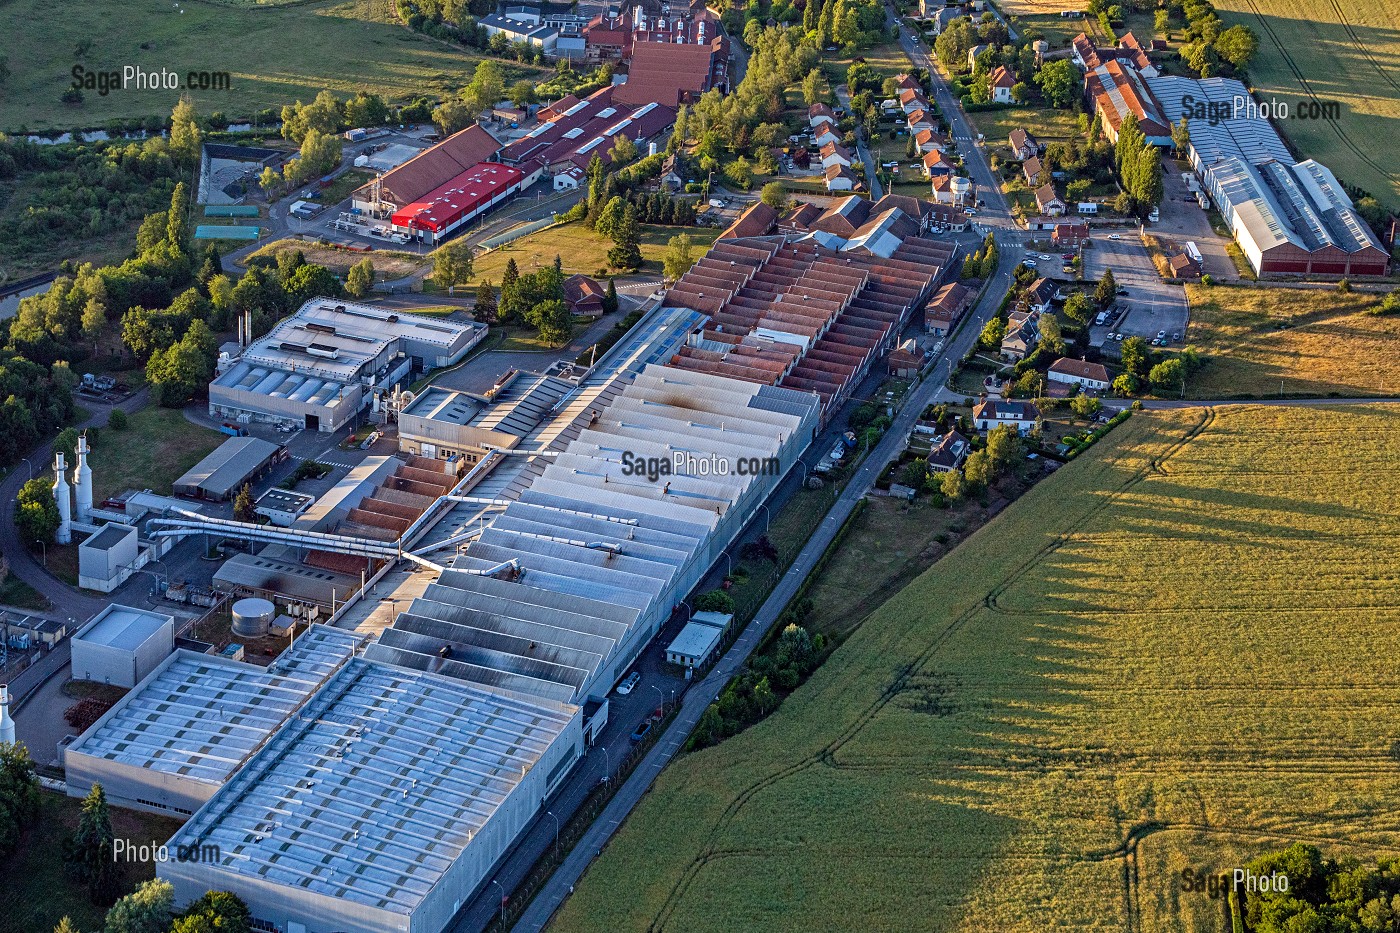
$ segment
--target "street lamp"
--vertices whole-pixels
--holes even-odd
[[[504,928],[505,918],[506,895],[505,890],[501,884],[497,880],[493,878],[491,883],[501,889],[501,921]]]
[[[32,462],[27,458],[21,458],[23,462],[27,465],[29,472],[29,478],[31,481],[34,477],[34,468]]]
[[[43,563],[45,567],[47,566],[46,549],[46,542],[36,538],[34,543],[38,543],[41,545],[43,557]]]
[[[560,826],[558,818],[552,812],[547,810],[545,814],[554,820],[556,832],[555,835],[555,848],[557,852],[559,846]]]
[[[605,745],[598,745],[599,749],[603,752],[605,759],[605,772],[603,780],[606,782],[610,781],[611,770],[610,763],[610,756]]]
[[[763,510],[765,517],[764,533],[767,534],[771,521],[771,514],[766,503],[762,503],[759,507]]]
[[[660,687],[653,684],[651,688],[657,690],[660,702],[660,709],[664,717],[666,703],[665,696]]]

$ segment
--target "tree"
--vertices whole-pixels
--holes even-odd
[[[1101,401],[1096,397],[1081,393],[1071,400],[1070,406],[1073,413],[1080,419],[1091,420],[1098,414],[1102,407]]]
[[[76,879],[87,886],[90,898],[97,905],[109,904],[115,896],[119,882],[118,866],[112,855],[113,835],[107,801],[101,785],[95,783],[81,805],[79,824],[75,833],[65,844],[64,857],[69,871]]]
[[[780,213],[787,209],[788,203],[788,194],[782,183],[778,181],[773,181],[764,185],[761,192],[761,201]]]
[[[939,491],[950,502],[959,500],[965,493],[967,484],[962,473],[955,468],[942,473],[938,482]]]
[[[595,220],[594,229],[599,235],[609,238],[614,238],[617,230],[621,223],[628,206],[626,201],[621,196],[612,196],[603,207]]]
[[[1177,153],[1184,156],[1189,151],[1190,135],[1188,123],[1184,115],[1179,122],[1172,128],[1171,135],[1173,146]]]
[[[250,485],[245,483],[240,489],[235,498],[233,505],[234,520],[246,523],[256,523],[257,515]]]
[[[615,141],[610,153],[612,160],[612,168],[615,170],[624,166],[636,159],[638,151],[634,142],[623,133],[615,137]]]
[[[525,79],[520,79],[511,86],[510,99],[517,107],[524,108],[536,101],[535,87],[532,81]]]
[[[1170,13],[1165,9],[1157,9],[1154,14],[1154,31],[1160,33],[1169,38],[1170,24]]]
[[[920,458],[915,458],[903,467],[900,473],[900,483],[917,491],[923,488],[928,478],[928,467],[927,460]]]
[[[735,603],[733,597],[723,590],[716,589],[697,595],[693,602],[695,612],[718,612],[724,614],[733,614],[735,610]]]
[[[1150,355],[1146,339],[1140,336],[1133,336],[1124,340],[1120,348],[1121,361],[1125,370],[1140,378],[1145,378],[1148,374],[1150,363]]]
[[[65,915],[54,929],[53,933],[80,933],[69,917]]]
[[[202,134],[199,126],[198,117],[193,102],[189,96],[183,95],[172,110],[168,148],[172,158],[182,166],[191,167],[200,162],[202,149]]]
[[[171,929],[171,933],[252,933],[252,916],[245,903],[234,894],[224,891],[210,891],[189,905],[182,916]]]
[[[671,281],[676,281],[689,270],[695,261],[691,248],[691,239],[688,234],[683,233],[670,238],[663,263],[665,278]]]
[[[1094,300],[1099,309],[1104,309],[1114,302],[1117,294],[1117,284],[1111,268],[1106,268],[1094,291]]]
[[[979,337],[979,345],[986,349],[999,349],[1002,341],[1006,335],[1006,323],[997,317],[993,317],[985,325]]]
[[[602,302],[602,307],[604,314],[610,314],[616,312],[619,308],[619,300],[614,279],[610,277],[608,283],[607,289]]]
[[[643,262],[639,247],[639,233],[636,208],[629,204],[626,208],[621,222],[613,235],[615,245],[608,253],[608,264],[618,269],[635,269],[640,267]]]
[[[135,891],[116,902],[106,915],[103,933],[167,933],[173,920],[174,888],[168,881],[154,879],[143,883]]]
[[[475,123],[479,111],[473,112],[466,103],[457,98],[448,98],[432,111],[432,120],[443,136],[451,135]]]
[[[1118,375],[1113,381],[1112,388],[1115,393],[1121,396],[1130,396],[1139,393],[1141,384],[1139,377],[1130,372],[1125,372]]]
[[[821,71],[814,67],[802,78],[802,91],[805,104],[809,107],[821,102],[823,97],[822,90],[823,85]],[[809,7],[814,5],[809,1]]]
[[[17,496],[15,524],[26,545],[36,541],[53,544],[61,519],[50,483],[43,479],[32,479],[24,484]]]
[[[557,298],[534,305],[526,314],[526,322],[536,328],[541,339],[552,345],[562,345],[568,341],[572,333],[572,318],[565,302]]]
[[[483,279],[478,285],[473,312],[473,316],[476,321],[483,323],[493,323],[496,319],[498,307],[495,291],[489,279]]]
[[[353,265],[349,270],[346,277],[345,286],[347,292],[354,297],[362,298],[371,292],[375,276],[375,270],[372,260],[368,257]]]
[[[1169,359],[1155,365],[1151,368],[1148,378],[1154,390],[1165,391],[1178,391],[1183,387],[1184,373],[1184,365],[1180,359]]]
[[[125,430],[129,424],[129,420],[126,412],[119,408],[113,408],[109,414],[108,421],[108,427],[113,430]]]
[[[39,812],[39,790],[34,765],[24,744],[0,744],[0,857],[7,857],[16,849],[22,830],[34,821]],[[0,558],[0,580],[4,579],[5,572],[4,561]]]
[[[284,283],[286,293],[294,305],[299,305],[312,298],[321,297],[337,298],[343,293],[341,283],[334,273],[324,266],[312,263],[305,263],[297,268]]]
[[[964,471],[967,484],[974,489],[982,489],[987,487],[993,477],[993,472],[990,459],[985,451],[979,450],[970,454],[965,463]]]
[[[337,134],[323,133],[312,128],[302,140],[299,159],[296,163],[300,179],[309,179],[328,174],[336,169],[340,165],[343,149],[343,138]]]
[[[1021,440],[1016,428],[1011,425],[1001,425],[989,430],[985,450],[994,471],[998,471],[1011,463],[1018,458],[1021,452]]]
[[[1259,44],[1257,36],[1248,25],[1238,24],[1219,33],[1213,44],[1218,55],[1237,69],[1245,69],[1257,52]]]
[[[466,283],[473,277],[473,253],[465,240],[457,240],[441,246],[434,254],[433,277],[434,283],[440,287],[447,287],[450,295],[455,295],[455,286]]]
[[[1056,108],[1064,108],[1069,106],[1079,97],[1079,84],[1080,80],[1078,71],[1068,59],[1059,59],[1046,63],[1036,75],[1035,80],[1049,103]]]

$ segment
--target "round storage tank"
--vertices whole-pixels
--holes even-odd
[[[238,635],[248,637],[260,637],[268,634],[270,624],[275,615],[275,606],[271,601],[260,598],[247,598],[237,601],[232,608],[232,631]]]
[[[971,181],[967,177],[954,177],[951,180],[951,191],[954,197],[960,201],[967,199],[971,192]]]

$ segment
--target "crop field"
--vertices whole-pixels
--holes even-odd
[[[1339,104],[1340,114],[1334,119],[1289,119],[1278,122],[1302,155],[1323,161],[1340,179],[1367,190],[1393,210],[1400,206],[1400,168],[1384,141],[1400,138],[1400,5],[1390,0],[1222,0],[1216,6],[1228,25],[1241,21],[1251,26],[1260,36],[1260,51],[1248,70],[1258,98],[1288,102],[1292,111],[1311,101]]]
[[[83,0],[65,6],[60,17],[42,0],[5,0],[0,5],[7,28],[3,52],[11,74],[0,87],[0,130],[100,127],[109,119],[168,115],[182,91],[118,89],[101,96],[96,90],[86,91],[81,105],[62,104],[58,98],[72,85],[74,66],[103,73],[130,65],[153,73],[165,68],[183,78],[191,71],[230,72],[229,89],[189,91],[203,114],[220,111],[231,117],[248,117],[259,109],[312,99],[324,87],[344,98],[363,88],[399,103],[424,95],[433,99],[468,83],[479,56],[457,46],[412,33],[394,20],[390,0],[316,0],[292,4],[217,3],[204,0],[128,0],[114,16],[111,3]],[[508,65],[509,80],[538,71]],[[91,49],[79,57],[78,45],[90,41]]]
[[[738,736],[672,764],[554,920],[557,931],[908,930],[971,931],[1215,931],[1224,930],[1224,901],[1181,888],[1181,871],[1221,872],[1262,851],[1302,838],[1330,854],[1400,855],[1400,776],[1393,711],[1400,698],[1400,474],[1400,405],[1322,408],[1229,407],[1136,415],[1084,455],[1041,483],[887,602],[772,716]]]
[[[1400,396],[1400,364],[1393,349],[1400,344],[1400,317],[1367,314],[1380,300],[1377,295],[1303,289],[1186,285],[1191,319],[1186,339],[1209,357],[1203,369],[1188,381],[1187,395],[1198,398],[1218,398],[1290,395]]]

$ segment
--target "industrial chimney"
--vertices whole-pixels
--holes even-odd
[[[92,473],[88,460],[89,449],[85,433],[78,438],[76,453],[77,464],[75,471],[74,483],[76,499],[76,514],[79,521],[86,522],[90,521],[93,506]]]
[[[56,543],[65,545],[71,543],[72,506],[71,505],[70,488],[65,476],[66,465],[63,452],[55,452],[55,460],[54,467],[56,480],[53,487],[53,491],[56,503],[60,516],[60,524],[55,537]]]
[[[16,744],[15,724],[10,713],[10,700],[8,686],[0,685],[0,744]]]

